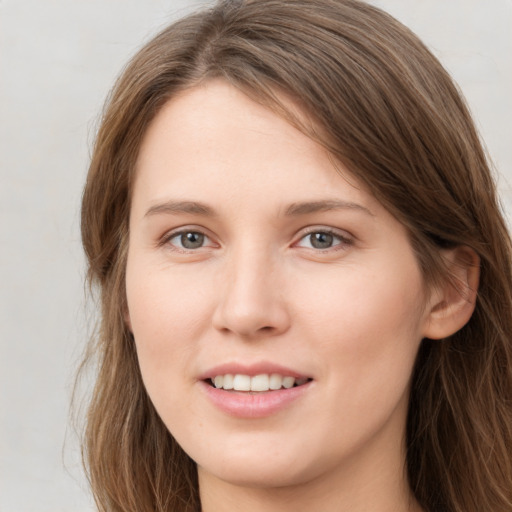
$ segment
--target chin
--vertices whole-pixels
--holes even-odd
[[[220,468],[216,467],[211,471],[204,467],[203,470],[209,472],[213,476],[225,482],[239,487],[258,488],[276,488],[291,487],[302,484],[315,477],[309,471],[297,470],[293,463],[289,463],[271,467],[267,467],[271,464],[241,464],[237,463]]]
[[[271,488],[288,487],[302,484],[318,477],[326,467],[326,461],[321,462],[309,459],[303,448],[295,448],[277,454],[275,446],[273,449],[255,449],[250,453],[237,452],[231,455],[222,454],[222,456],[214,457],[215,461],[208,460],[205,465],[198,461],[199,472],[205,472],[218,479],[236,486],[259,488]]]

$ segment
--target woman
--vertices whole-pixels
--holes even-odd
[[[100,369],[86,425],[85,454],[95,498],[101,511],[219,510],[512,511],[511,304],[510,243],[484,153],[465,105],[445,70],[414,35],[382,11],[355,0],[247,0],[220,2],[213,8],[178,21],[145,46],[128,65],[112,93],[98,134],[83,199],[82,230],[91,283],[100,286],[102,325],[93,346]]]

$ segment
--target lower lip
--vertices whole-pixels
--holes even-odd
[[[219,409],[225,413],[234,417],[251,419],[268,417],[286,408],[305,394],[310,388],[312,381],[297,387],[266,392],[261,392],[255,393],[231,391],[215,388],[206,382],[202,381],[200,383],[212,403]]]

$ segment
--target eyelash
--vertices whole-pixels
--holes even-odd
[[[353,245],[354,241],[348,234],[343,234],[336,230],[329,228],[317,228],[313,227],[303,234],[298,241],[293,245],[299,245],[299,243],[314,234],[319,234],[332,236],[333,240],[338,240],[338,243],[326,248],[322,248],[308,247],[307,248],[315,251],[316,252],[326,252],[330,250],[336,250],[345,249]]]
[[[313,227],[301,235],[297,242],[294,243],[293,246],[306,248],[315,252],[326,252],[336,250],[343,250],[353,245],[354,241],[351,237],[342,234],[338,231],[328,228],[317,228]],[[183,253],[192,253],[209,246],[200,245],[198,248],[190,248],[180,247],[170,242],[176,238],[191,234],[198,235],[211,242],[211,238],[203,231],[199,229],[192,229],[182,229],[169,233],[163,237],[159,245],[166,245],[171,246],[172,250]],[[339,242],[329,247],[323,248],[301,246],[300,243],[308,237],[315,234],[328,235]],[[212,244],[210,247],[215,247]]]
[[[211,240],[209,236],[199,229],[179,229],[181,230],[171,232],[164,236],[160,244],[161,245],[168,245],[172,247],[172,250],[184,253],[189,253],[194,252],[205,247],[204,245],[194,249],[176,246],[175,244],[171,243],[172,240],[187,235],[193,234],[202,237],[207,240]]]

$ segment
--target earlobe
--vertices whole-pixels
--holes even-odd
[[[466,246],[460,246],[443,252],[443,256],[449,273],[442,284],[432,290],[427,311],[428,315],[424,331],[424,337],[432,339],[440,339],[448,337],[462,328],[469,320],[475,308],[480,274],[480,259],[474,250]]]

